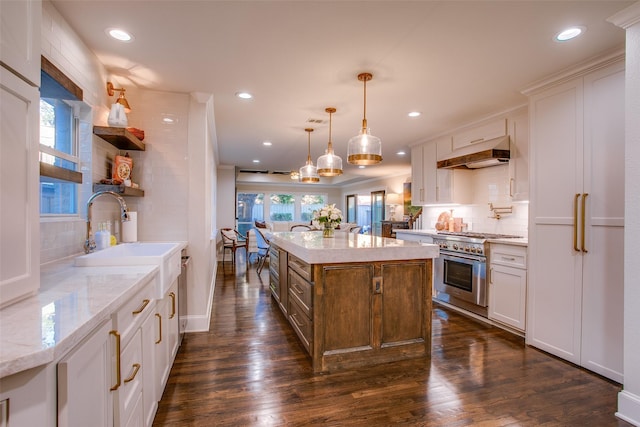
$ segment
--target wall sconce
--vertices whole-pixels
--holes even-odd
[[[402,204],[402,202],[401,195],[396,193],[391,193],[386,196],[386,202],[389,206],[389,210],[390,216],[392,221],[395,221],[395,213],[397,206]]]
[[[117,100],[116,99],[116,103],[121,104],[124,108],[126,113],[132,112],[130,107],[129,104],[124,95],[124,93],[126,89],[122,88],[115,88],[113,84],[111,82],[107,82],[107,92],[109,96],[113,96],[115,93],[115,91],[119,91],[120,93]]]

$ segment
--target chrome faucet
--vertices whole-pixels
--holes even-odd
[[[119,203],[121,211],[121,222],[129,221],[128,209],[124,198],[115,192],[103,190],[104,191],[98,191],[90,196],[87,202],[87,235],[84,247],[85,253],[90,253],[94,251],[97,246],[93,237],[91,224],[92,218],[92,207],[94,200],[100,196],[108,194],[114,197]]]

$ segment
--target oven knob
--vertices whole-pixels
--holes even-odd
[[[458,245],[457,244],[453,244],[453,248],[454,250],[458,250]]]
[[[469,246],[466,246],[465,249],[466,252],[470,252],[470,250],[471,250]]]
[[[478,254],[482,254],[483,253],[483,249],[482,248],[478,248],[477,251]]]
[[[471,252],[472,253],[476,253],[477,248],[473,247],[472,246],[470,250]]]

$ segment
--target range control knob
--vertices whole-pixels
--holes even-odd
[[[468,246],[467,246],[463,249],[467,252],[470,252],[471,248]]]
[[[458,245],[457,244],[453,244],[453,248],[454,250],[458,250]]]
[[[476,253],[477,249],[476,247],[471,247],[470,249],[471,253]]]
[[[482,248],[478,248],[477,251],[478,254],[482,254],[483,253],[483,249]]]

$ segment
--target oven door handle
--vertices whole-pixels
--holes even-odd
[[[440,256],[443,260],[447,260],[454,261],[462,259],[474,262],[486,262],[486,258],[482,257],[475,257],[470,255],[468,256],[464,254],[444,254],[440,251]]]

